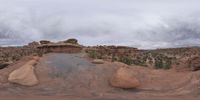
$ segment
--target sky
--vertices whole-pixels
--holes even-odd
[[[123,45],[135,47],[143,49],[168,48],[187,46],[200,46],[200,0],[0,0],[0,46],[19,45],[23,45],[29,42],[47,39],[53,41],[65,40],[71,38],[77,38],[81,44],[86,45]]]

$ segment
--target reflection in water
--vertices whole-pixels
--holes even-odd
[[[91,67],[96,66],[87,60],[88,59],[81,58],[81,54],[69,54],[59,53],[55,53],[57,54],[53,54],[49,55],[47,60],[46,63],[52,70],[50,74],[53,77],[60,77],[65,78],[71,74],[79,74],[80,71],[86,70]]]

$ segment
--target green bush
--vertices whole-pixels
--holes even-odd
[[[160,69],[163,68],[163,64],[162,59],[157,59],[159,58],[155,59],[155,67],[156,69]]]
[[[97,59],[102,59],[102,54],[101,54],[94,50],[90,51],[88,51],[88,55],[90,58]]]
[[[134,59],[132,62],[133,64],[141,66],[146,66],[146,64],[145,60],[139,59]]]
[[[125,56],[121,56],[123,57],[120,57],[119,61],[128,65],[134,64],[133,63],[133,59],[132,61],[131,57]]]
[[[156,58],[155,59],[155,68],[158,69],[170,69],[171,68],[171,64],[172,64],[171,58],[159,56]]]
[[[89,57],[94,58],[96,58],[96,52],[94,51],[88,51],[88,53]]]
[[[69,39],[63,42],[65,43],[78,44],[78,40],[76,39],[72,39],[74,38],[70,39]]]
[[[112,55],[112,59],[111,57],[112,63],[114,61],[118,61],[119,60],[118,56],[117,56],[113,54]]]

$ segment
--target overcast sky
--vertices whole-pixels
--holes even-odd
[[[179,46],[200,46],[200,0],[0,0],[0,45],[20,45],[25,44],[31,41],[38,41],[42,39],[49,39],[53,41],[64,40],[70,38],[77,38],[81,44],[86,45],[101,45],[105,44],[110,45],[124,45],[147,49],[152,48],[181,47]]]

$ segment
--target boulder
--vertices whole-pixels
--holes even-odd
[[[92,62],[92,63],[97,64],[103,64],[105,62],[101,59],[94,59]]]
[[[117,70],[117,71],[112,77],[110,81],[111,86],[119,88],[129,89],[130,88],[137,88],[140,84],[139,80],[135,77],[128,67],[122,67]]]
[[[8,77],[9,82],[18,84],[26,86],[32,86],[38,84],[39,82],[34,72],[34,65],[35,65],[37,61],[35,59],[33,60],[32,60],[28,62],[24,65],[18,69],[15,70],[9,74],[9,79]]]

